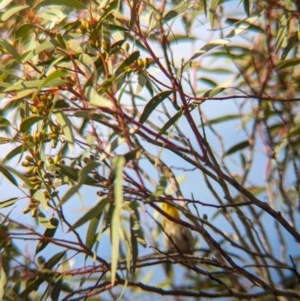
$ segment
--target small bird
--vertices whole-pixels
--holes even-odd
[[[165,217],[163,223],[165,235],[164,233],[164,240],[166,248],[169,253],[173,253],[192,254],[194,249],[195,240],[189,228],[185,227],[182,225],[174,222],[170,220]],[[170,204],[168,203],[164,203],[163,208],[166,213],[171,216],[177,219],[180,219],[178,209]]]

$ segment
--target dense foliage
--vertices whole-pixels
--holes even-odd
[[[228,300],[300,300],[299,247],[300,140],[299,79],[300,4],[296,1],[198,1],[43,0],[5,0],[0,3],[0,88],[1,212],[0,233],[1,259],[0,300],[76,300],[133,299],[142,294],[144,300],[169,296],[195,299],[216,298]],[[168,219],[190,229],[197,242],[193,255],[166,254],[163,242],[163,219]],[[163,202],[173,203],[180,212],[182,219],[173,218],[163,210]]]

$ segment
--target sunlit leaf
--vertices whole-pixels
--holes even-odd
[[[2,0],[0,4],[0,8],[1,10],[10,4],[13,0]]]
[[[140,73],[138,76],[138,82],[136,90],[136,94],[139,94],[142,90],[143,88],[146,84],[148,80],[145,74],[144,73]]]
[[[37,88],[37,89],[42,85],[46,86],[44,87],[52,86],[54,87],[59,86],[63,86],[71,82],[69,81],[71,80],[59,79],[55,79],[48,83],[45,84],[43,80],[22,81],[19,81],[5,89],[5,92],[9,92],[22,90],[26,89]]]
[[[93,86],[88,86],[85,90],[85,95],[89,101],[92,105],[102,107],[106,107],[111,108],[113,104],[112,103],[110,100],[103,96],[98,93]]]
[[[34,198],[38,200],[41,204],[43,208],[47,211],[48,210],[48,206],[47,201],[45,197],[44,191],[40,189],[38,189],[34,194]]]
[[[0,208],[5,208],[13,205],[20,199],[18,198],[10,198],[10,199],[0,202]]]
[[[257,19],[262,15],[260,14],[256,14],[252,15],[248,18],[244,20],[242,20],[233,25],[236,27],[227,35],[225,36],[228,37],[233,37],[240,34],[241,33],[246,30],[250,28],[253,23],[257,21]]]
[[[152,23],[151,21],[148,31],[149,29],[149,32],[161,25],[163,25],[169,21],[177,17],[188,10],[190,5],[189,1],[181,1],[180,4],[179,4],[168,11],[164,14],[162,18],[156,17],[157,18],[153,18]]]
[[[1,21],[5,21],[9,19],[10,17],[15,15],[16,14],[20,11],[28,7],[27,5],[21,5],[19,6],[15,6],[7,10],[1,17]]]
[[[210,23],[212,28],[214,28],[214,24],[215,18],[217,7],[219,4],[220,0],[212,0],[210,4],[209,13],[209,17]]]
[[[37,90],[34,89],[25,89],[17,93],[14,97],[10,98],[10,101],[18,100],[23,99],[32,94]]]

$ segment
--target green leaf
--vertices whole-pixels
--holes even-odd
[[[65,176],[66,176],[75,181],[78,181],[79,177],[79,173],[77,169],[73,168],[73,167],[62,164],[54,164],[56,165],[51,165],[51,171],[58,171]],[[85,178],[85,182],[80,184],[92,185],[95,185],[99,183],[98,181],[89,176],[88,176],[86,177]],[[84,172],[89,168],[89,167],[86,168]]]
[[[181,1],[180,4],[174,7],[170,10],[166,12],[162,18],[158,21],[157,21],[155,17],[150,24],[149,28],[148,29],[149,32],[158,27],[177,17],[181,14],[185,12],[189,9],[190,3],[189,1]]]
[[[119,236],[120,226],[120,222],[122,210],[123,200],[123,168],[125,164],[125,158],[122,156],[118,156],[113,159],[112,164],[112,169],[115,174],[114,189],[115,206],[112,217],[111,226],[111,232],[112,250],[111,275],[111,282],[113,286],[116,277],[117,265],[119,257],[119,242],[120,238]]]
[[[73,180],[77,181],[78,177],[78,170],[72,167],[62,164],[57,164],[54,166],[58,168],[56,169],[65,176],[66,176]]]
[[[20,11],[28,7],[27,5],[18,5],[20,6],[15,6],[11,8],[6,11],[5,12],[1,17],[1,21],[5,21],[9,19],[10,17],[15,15]]]
[[[50,86],[51,87],[62,86],[66,85],[70,83],[70,80],[59,79],[55,79],[50,82],[51,83],[44,84],[44,81],[42,80],[23,81],[19,81],[5,89],[4,92],[13,92],[21,90],[21,91],[25,89],[38,88],[42,85],[43,85],[46,87]]]
[[[106,151],[102,153],[100,158],[99,160],[100,162],[104,160],[109,155],[113,153],[113,151],[125,141],[125,138],[121,136],[117,136],[113,141],[106,146],[105,150]]]
[[[13,1],[11,0],[2,0],[0,3],[0,10],[1,10],[7,6]]]
[[[234,119],[238,119],[242,116],[241,115],[233,114],[231,115],[227,115],[219,117],[212,119],[211,119],[208,121],[204,123],[203,122],[203,126],[207,126],[208,125],[222,123],[228,121],[233,121]]]
[[[31,187],[30,181],[28,176],[26,175],[25,175],[14,168],[8,165],[5,165],[5,168],[22,180],[28,187]]]
[[[35,115],[31,115],[31,116],[23,120],[21,124],[20,125],[20,131],[23,132],[23,133],[28,131],[32,125],[44,119],[43,117]]]
[[[176,76],[178,78],[186,71],[191,68],[198,68],[200,67],[200,63],[197,61],[190,60],[185,64],[184,64],[183,68],[178,69]]]
[[[136,265],[138,257],[138,247],[137,238],[134,231],[134,226],[135,221],[131,214],[130,219],[130,225],[131,239],[132,257],[132,271],[133,275],[135,273]]]
[[[203,8],[205,13],[206,18],[207,16],[207,1],[205,0],[201,0],[202,4],[203,4]]]
[[[70,121],[67,115],[61,112],[56,112],[55,115],[57,118],[61,126],[65,136],[68,143],[72,145],[74,144],[73,128],[73,124]]]
[[[79,174],[79,177],[78,182],[82,184],[88,183],[87,182],[89,177],[88,176],[89,173],[97,168],[100,164],[100,163],[95,161],[91,161],[82,168]]]
[[[227,88],[221,87],[217,87],[215,88],[207,91],[201,96],[206,97],[212,97],[224,91]]]
[[[62,48],[66,50],[67,48],[66,42],[61,34],[57,34],[56,37],[57,40]]]
[[[64,257],[67,251],[64,251],[60,252],[51,257],[46,263],[46,266],[51,269]]]
[[[81,184],[77,184],[79,185],[76,185],[70,188],[65,194],[60,201],[58,205],[61,206],[69,200],[70,200],[70,199],[74,194],[78,193],[79,190],[81,186]]]
[[[96,232],[101,218],[102,213],[103,209],[98,215],[98,216],[92,218],[88,218],[90,221],[87,232],[86,233],[86,239],[85,244],[87,248],[91,250],[97,240]]]
[[[287,27],[282,27],[277,31],[276,42],[276,46],[274,51],[276,51],[277,52],[282,45],[286,43],[287,36],[286,32],[287,34]]]
[[[294,47],[298,42],[298,37],[297,33],[293,33],[293,34],[287,41],[287,43],[283,51],[281,56],[281,60],[285,60],[286,56],[289,54],[290,50],[294,48]]]
[[[171,90],[167,90],[160,93],[153,97],[147,104],[144,109],[139,121],[140,123],[144,123],[153,111],[163,100],[169,96],[172,92]]]
[[[112,108],[112,103],[110,100],[103,96],[98,93],[93,86],[87,86],[84,91],[84,95],[86,96],[90,103],[90,104],[95,106],[102,107]]]
[[[163,175],[162,175],[160,179],[159,185],[155,188],[157,189],[150,195],[154,198],[156,198],[162,195],[165,191],[167,183],[167,176]]]
[[[0,144],[6,144],[10,142],[11,140],[5,137],[0,137]]]
[[[0,38],[0,45],[19,63],[22,63],[22,60],[19,54],[16,50],[13,45],[10,44],[7,40]]]
[[[217,7],[219,4],[220,0],[212,0],[211,3],[209,10],[209,17],[210,23],[212,28],[214,28],[215,15],[216,13]]]
[[[58,301],[59,299],[60,293],[62,289],[62,281],[63,281],[61,277],[57,282],[56,280],[55,286],[54,284],[53,288],[51,292],[51,301]]]
[[[76,9],[86,9],[85,5],[81,2],[77,0],[45,0],[41,2],[40,1],[39,6],[50,6],[54,5],[65,6]]]
[[[5,168],[1,165],[0,166],[0,173],[2,173],[11,183],[17,187],[18,187],[18,184],[16,180],[10,172]]]
[[[29,52],[23,55],[22,56],[24,63],[33,58],[33,57],[46,50],[50,50],[56,47],[59,47],[59,42],[55,39],[51,39],[53,40],[47,41],[39,45],[35,48]]]
[[[57,227],[59,223],[58,219],[54,218],[52,218],[53,220],[52,225],[56,227],[52,228],[47,228],[45,231],[43,236],[47,238],[52,238],[54,236],[57,229]],[[36,255],[44,249],[45,249],[48,244],[50,243],[50,240],[44,240],[41,238],[36,248],[36,250],[35,255]],[[49,266],[48,266],[49,268],[51,267]]]
[[[196,52],[189,60],[189,61],[193,60],[206,53],[210,50],[217,47],[222,46],[223,46],[229,43],[230,41],[226,39],[218,39],[213,41],[212,41],[205,45]]]
[[[95,63],[93,58],[89,55],[85,54],[87,53],[83,53],[79,55],[78,60],[85,66],[86,70],[89,75],[92,75],[96,69]],[[96,81],[96,78],[95,79]]]
[[[10,101],[13,101],[23,99],[31,94],[32,94],[37,90],[33,89],[25,89],[25,90],[18,92],[14,97],[10,98]]]
[[[19,199],[20,198],[11,198],[5,201],[0,202],[0,208],[5,208],[15,204]]]
[[[92,208],[83,216],[76,222],[74,224],[71,229],[75,229],[79,227],[85,223],[95,218],[99,217],[100,213],[101,215],[103,211],[107,204],[109,204],[110,200],[109,198],[105,198],[101,200],[100,200],[97,205]]]
[[[44,191],[40,189],[38,189],[34,194],[34,198],[38,200],[41,204],[43,208],[47,211],[48,210],[48,206],[47,201],[45,197]]]
[[[38,220],[41,225],[46,228],[52,229],[57,228],[57,226],[56,222],[53,222],[53,217],[51,217],[48,221],[48,219],[44,213],[40,211],[38,213]]]
[[[2,161],[2,163],[4,163],[10,160],[16,156],[20,154],[21,154],[26,151],[26,149],[23,145],[19,145],[19,146],[15,148],[7,154],[5,158]]]
[[[176,194],[176,193],[173,188],[174,186],[170,184],[169,184],[167,188],[165,189],[164,193],[167,195],[171,195]],[[183,174],[176,176],[176,180],[179,185],[180,185],[185,181],[187,177],[186,174]]]
[[[115,72],[115,75],[118,75],[126,69],[140,57],[140,51],[134,51],[134,52],[130,54],[130,56],[123,61],[120,65]]]
[[[33,33],[35,28],[39,28],[38,25],[30,23],[24,23],[19,25],[15,32],[15,39],[18,40],[26,39]],[[21,57],[23,58],[23,54]]]
[[[291,129],[287,136],[290,137],[300,136],[300,125],[296,127]]]
[[[226,155],[230,155],[245,148],[249,146],[250,144],[248,140],[241,142],[233,146],[228,150],[227,151],[225,154]]]
[[[296,58],[298,59],[292,59],[286,60],[278,64],[277,63],[276,70],[280,70],[288,67],[292,67],[296,66],[300,64],[300,58]]]
[[[39,287],[46,279],[46,278],[41,275],[40,276],[36,278],[31,282],[27,282],[27,286],[26,287],[18,296],[19,298],[23,298],[27,296],[33,291],[37,291]]]
[[[8,276],[5,272],[4,268],[2,266],[1,270],[0,283],[0,298],[2,301],[6,290],[5,289],[7,282]]]
[[[131,230],[131,234],[134,235],[138,242],[145,248],[147,245],[142,228],[138,210],[136,209],[138,208],[134,208],[133,204],[130,205],[131,209],[132,209],[130,217]]]
[[[243,2],[244,10],[247,16],[249,17],[250,13],[250,7],[249,0],[243,0]]]
[[[139,147],[131,151],[126,153],[125,155],[124,153],[124,157],[126,162],[127,163],[133,160],[137,160],[139,159],[141,155],[141,150],[140,152],[141,148]]]
[[[175,115],[170,118],[160,130],[159,133],[159,135],[163,135],[169,128],[170,127],[176,122],[177,122],[184,113],[184,110],[180,109]]]
[[[257,20],[261,15],[262,14],[253,14],[255,15],[250,15],[252,16],[244,20],[237,22],[236,27],[225,37],[233,37],[239,34],[248,29],[252,26],[252,24],[256,22]]]
[[[138,83],[136,89],[136,94],[139,94],[141,92],[143,88],[146,84],[148,80],[146,75],[143,73],[139,73],[138,78]]]
[[[64,76],[69,73],[65,70],[56,70],[53,72],[44,79],[37,88],[31,99],[31,101],[33,101],[39,93],[42,88],[50,85],[51,86],[53,85],[51,84],[57,80],[57,78],[60,78]]]
[[[257,196],[266,191],[266,187],[262,186],[254,186],[246,189],[248,190],[248,191],[255,196]]]

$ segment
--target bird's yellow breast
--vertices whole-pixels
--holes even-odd
[[[179,213],[177,208],[167,203],[164,203],[163,206],[163,208],[165,212],[166,213],[171,216],[178,219],[179,217]]]

